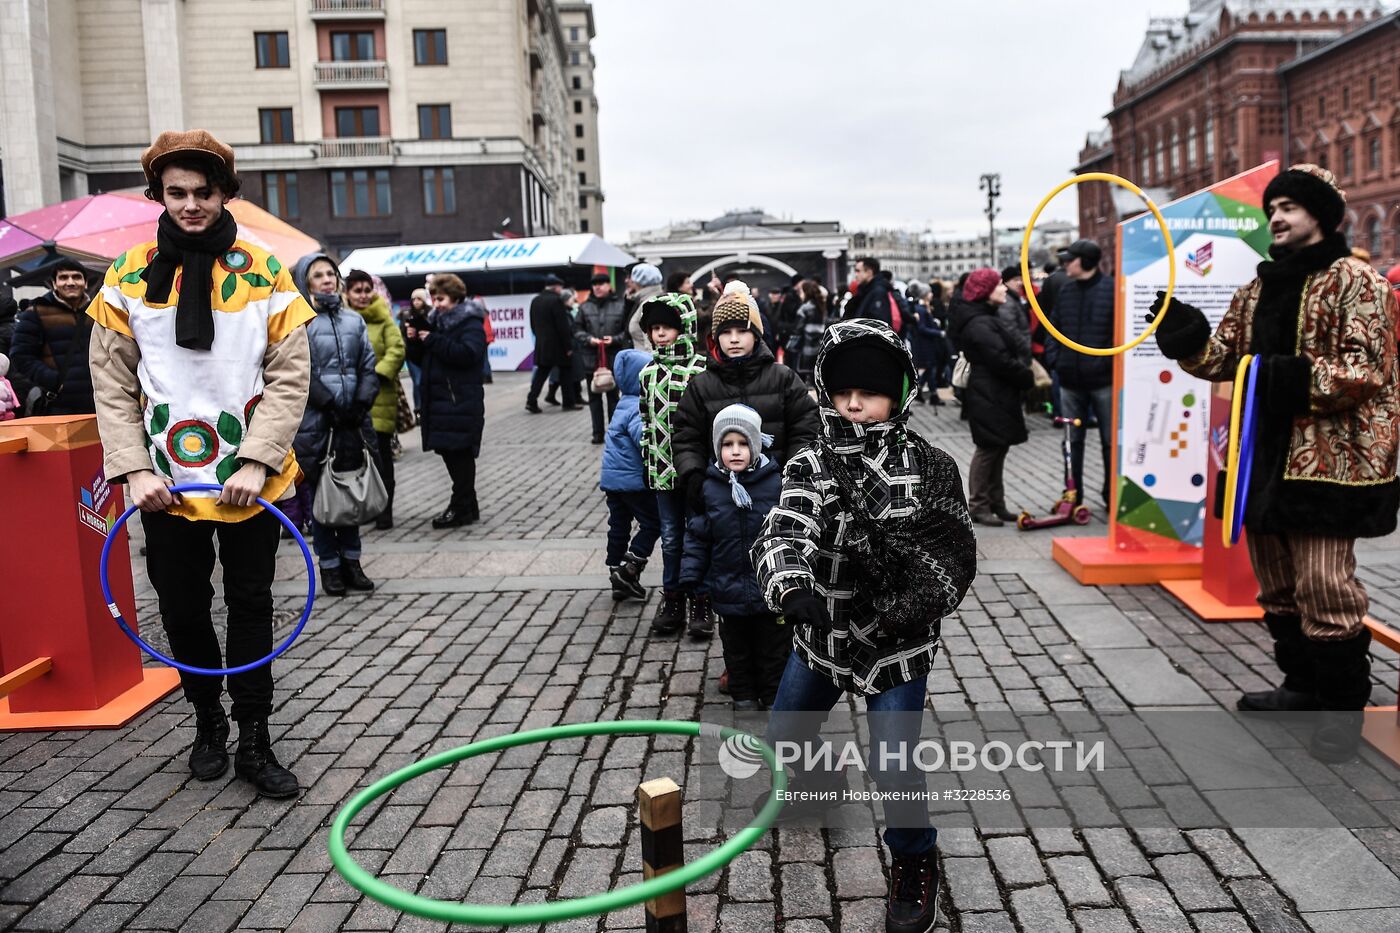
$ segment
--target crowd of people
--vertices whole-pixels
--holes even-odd
[[[769,743],[813,741],[814,719],[848,694],[865,699],[872,743],[917,745],[919,717],[877,715],[924,710],[943,619],[957,609],[977,573],[974,525],[1011,521],[1002,475],[1009,449],[1027,439],[1026,413],[1043,403],[1077,421],[1071,469],[1080,489],[1086,432],[1096,422],[1106,465],[1111,454],[1111,367],[1050,340],[1028,312],[1019,269],[975,268],[956,281],[897,284],[874,257],[859,259],[849,290],[835,300],[819,280],[801,277],[766,292],[713,277],[702,286],[644,263],[632,266],[619,296],[608,274],[595,275],[582,302],[560,277],[547,277],[529,312],[537,346],[525,410],[589,408],[608,522],[607,565],[614,599],[646,599],[642,575],[659,541],[663,571],[651,635],[722,639],[722,684],[736,711],[766,711]],[[0,306],[0,416],[96,413],[106,473],[142,511],[147,569],[174,657],[197,667],[248,664],[270,652],[278,524],[257,502],[272,501],[310,530],[325,593],[373,590],[361,564],[361,526],[393,527],[395,437],[417,422],[425,449],[442,457],[452,492],[433,528],[456,528],[481,519],[475,488],[492,333],[486,307],[454,273],[433,274],[396,321],[381,283],[318,252],[288,266],[239,235],[225,202],[239,193],[233,150],[204,131],[164,132],[142,156],[148,197],[164,206],[156,238],[118,257],[94,293],[84,266],[66,259],[51,267],[50,290],[23,310]],[[1370,682],[1365,590],[1355,581],[1354,537],[1392,533],[1400,507],[1397,301],[1384,279],[1348,251],[1338,228],[1346,201],[1327,170],[1303,165],[1282,173],[1263,194],[1275,247],[1215,329],[1190,305],[1159,296],[1157,346],[1192,375],[1228,380],[1246,351],[1260,355],[1263,415],[1245,525],[1284,684],[1239,698],[1242,711],[1322,710],[1309,750],[1324,762],[1354,756]],[[871,755],[877,788],[900,799],[885,806],[889,869],[886,931],[929,931],[937,920],[937,832],[918,796],[922,775]],[[1111,344],[1114,285],[1097,244],[1083,239],[1065,249],[1038,287],[1040,303],[1065,337],[1093,346]],[[268,797],[295,797],[299,781],[274,755],[268,724],[276,688],[271,665],[228,676],[232,719],[240,725],[234,772]],[[230,767],[222,678],[181,671],[184,693],[195,713],[190,773],[212,781]],[[951,389],[976,445],[966,487],[954,460],[908,426],[915,404],[945,405]],[[840,775],[796,769],[785,820],[803,816]],[[229,619],[222,648],[211,616],[216,537]],[[213,483],[219,491],[173,492],[184,483]]]

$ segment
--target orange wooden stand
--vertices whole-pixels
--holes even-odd
[[[119,630],[103,598],[96,570],[107,531],[124,507],[120,488],[106,485],[101,468],[102,455],[94,416],[59,416],[0,422],[0,507],[9,533],[0,536],[0,563],[12,583],[0,588],[0,730],[44,730],[122,726],[179,684],[179,672],[166,667],[143,669],[139,649]],[[136,618],[129,552],[124,541],[112,551],[109,572],[114,598],[127,619]]]
[[[1363,738],[1378,751],[1400,766],[1400,706],[1369,707],[1363,721]],[[1369,617],[1365,620],[1374,640],[1384,645],[1393,651],[1400,652],[1400,632]],[[1375,715],[1379,713],[1391,713],[1391,716]]]

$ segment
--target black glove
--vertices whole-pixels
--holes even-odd
[[[1276,423],[1309,414],[1310,408],[1311,382],[1311,361],[1306,357],[1277,354],[1259,356],[1257,365],[1259,369],[1255,397],[1260,408],[1260,413],[1268,423]]]
[[[818,629],[829,628],[833,625],[825,600],[810,590],[803,588],[797,588],[784,595],[781,600],[783,615],[788,624],[806,623]]]
[[[1165,292],[1159,290],[1146,319],[1151,324],[1159,315],[1165,313],[1162,323],[1154,333],[1160,350],[1168,359],[1177,360],[1193,356],[1204,348],[1212,333],[1209,323],[1203,312],[1191,305],[1173,298],[1170,307],[1164,310]]]
[[[704,478],[703,472],[698,471],[689,475],[685,481],[685,493],[687,505],[693,515],[703,515],[705,511],[705,504],[703,492]]]
[[[358,402],[337,410],[335,419],[337,426],[346,429],[358,428],[362,422],[366,409]]]

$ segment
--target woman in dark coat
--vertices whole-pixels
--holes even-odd
[[[937,407],[944,404],[937,392],[938,382],[946,357],[946,339],[943,323],[935,314],[933,303],[933,287],[920,283],[915,283],[911,288],[912,308],[914,319],[909,329],[913,360],[919,373],[916,385],[916,401],[925,402],[923,391],[926,386],[929,392],[929,402]]]
[[[963,407],[970,425],[976,450],[970,466],[968,505],[975,523],[996,527],[1017,517],[1006,508],[1002,476],[1008,448],[1026,441],[1028,437],[1022,409],[1022,394],[1033,386],[1034,378],[1028,363],[1018,355],[1016,336],[996,312],[1008,292],[997,269],[983,268],[972,272],[950,309],[950,334],[971,365],[971,373],[963,398]]]
[[[431,287],[434,308],[427,330],[410,325],[406,330],[408,359],[421,367],[423,403],[421,426],[424,449],[440,454],[452,480],[452,496],[448,507],[431,522],[438,529],[471,524],[480,519],[479,507],[475,489],[476,459],[479,455],[484,423],[483,367],[487,351],[485,331],[486,308],[479,300],[466,301],[466,287],[460,278],[451,274],[434,275]]]
[[[797,286],[801,303],[795,315],[792,334],[785,348],[785,358],[787,365],[798,373],[806,385],[814,386],[815,361],[821,346],[827,322],[827,299],[821,286],[815,280],[803,279]]]

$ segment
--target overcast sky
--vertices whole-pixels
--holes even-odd
[[[772,214],[810,220],[839,219],[851,230],[882,225],[977,231],[986,224],[979,175],[994,170],[1002,175],[1001,225],[1022,226],[1041,197],[1070,174],[1087,131],[1102,126],[1120,70],[1131,65],[1151,15],[1185,15],[1189,0],[1079,0],[1074,4],[1013,0],[593,0],[606,234],[615,241],[674,220],[710,218],[736,207],[762,207]],[[1077,218],[1075,196],[1065,191],[1044,216]]]

